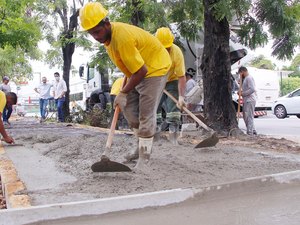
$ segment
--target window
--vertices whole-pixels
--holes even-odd
[[[295,91],[294,94],[293,92],[291,97],[296,97],[300,96],[300,90]]]
[[[93,79],[95,77],[94,68],[90,68],[89,66],[88,70],[89,68],[89,80]]]

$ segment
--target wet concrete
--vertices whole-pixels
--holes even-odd
[[[69,174],[60,171],[56,168],[55,161],[48,157],[44,156],[38,152],[28,148],[24,146],[12,146],[7,149],[6,153],[13,162],[18,172],[20,178],[26,185],[28,192],[33,191],[47,189],[57,189],[62,184],[75,182],[77,179]]]
[[[184,224],[191,225],[197,225],[201,224],[210,225],[265,225],[269,224],[276,225],[299,225],[300,217],[300,185],[296,185],[287,188],[275,190],[266,190],[258,192],[236,196],[225,196],[221,199],[191,200],[183,203],[165,207],[136,210],[108,214],[100,216],[89,216],[42,222],[31,224],[60,225],[99,225],[104,224],[115,225],[119,224],[126,225],[140,224],[147,225],[180,225]]]

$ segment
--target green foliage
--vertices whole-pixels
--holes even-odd
[[[92,56],[90,64],[91,67],[97,67],[99,71],[105,71],[109,68],[111,69],[115,68],[114,64],[113,64],[108,55],[103,45],[99,45],[98,51]]]
[[[157,28],[164,26],[168,26],[167,17],[166,19],[166,14],[163,3],[156,0],[142,0],[120,1],[114,0],[112,1],[107,1],[107,7],[111,9],[111,8],[115,9],[109,14],[111,21],[118,21],[132,24],[141,27],[149,32],[154,33]]]
[[[261,55],[257,57],[251,61],[250,65],[253,67],[255,67],[261,69],[265,69],[274,70],[276,67],[276,65],[270,60],[266,58],[262,55]]]
[[[33,0],[0,0],[0,5],[0,72],[2,76],[7,75],[17,82],[31,77],[32,69],[28,59],[38,59],[41,57],[41,53],[37,47],[38,42],[41,38],[40,26],[35,16],[31,13],[34,2]]]
[[[288,78],[284,78],[282,81],[281,87],[281,91],[282,95],[285,95],[289,93],[298,88],[300,88],[300,77],[290,77]]]
[[[31,7],[33,7],[34,1],[32,0],[1,0],[0,3],[0,47],[4,48],[6,46],[12,46],[15,48],[19,47],[27,52],[32,50],[37,47],[37,42],[41,39],[41,35],[40,28],[35,16],[31,15]]]
[[[92,126],[98,127],[102,127],[106,128],[109,126],[110,118],[110,109],[108,108],[104,110],[99,110],[101,109],[94,108],[92,111],[87,114],[86,119],[84,123],[85,123]]]
[[[188,0],[180,1],[176,0],[178,1],[167,1],[166,6],[168,10],[169,14],[168,17],[170,22],[174,22],[177,24],[178,30],[182,36],[190,40],[196,40],[198,37],[198,32],[203,29],[204,14],[204,10],[203,6],[202,1],[198,0]]]
[[[296,55],[292,61],[290,66],[286,66],[282,69],[287,70],[294,71],[293,73],[288,76],[293,77],[300,77],[300,54],[299,54],[297,55]]]
[[[260,0],[253,3],[253,7],[250,8],[248,13],[244,16],[240,17],[242,24],[241,29],[239,33],[242,43],[247,45],[253,49],[257,47],[262,46],[267,42],[269,34],[270,38],[274,39],[272,56],[273,55],[280,59],[289,59],[293,56],[295,48],[300,44],[299,25],[299,1],[270,0]],[[264,30],[265,25],[268,29],[268,33]]]
[[[36,59],[40,57],[40,53],[38,50],[30,52],[31,53],[30,55],[25,53],[20,47],[13,48],[12,46],[7,46],[3,48],[0,48],[0,73],[3,77],[4,75],[8,76],[17,82],[21,80],[28,78],[30,79],[32,75],[32,71],[30,63],[28,58]]]

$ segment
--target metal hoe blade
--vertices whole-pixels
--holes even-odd
[[[116,161],[111,161],[109,158],[104,155],[105,156],[102,156],[100,161],[95,163],[91,166],[92,171],[95,172],[128,172],[132,171],[129,167],[121,163],[115,162]]]
[[[213,147],[214,146],[219,142],[219,138],[217,137],[216,133],[213,133],[211,136],[205,139],[196,145],[195,148]]]

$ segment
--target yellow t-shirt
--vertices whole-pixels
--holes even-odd
[[[120,92],[122,88],[123,80],[124,82],[124,77],[120,77],[122,78],[118,78],[113,84],[111,90],[110,95],[118,95]]]
[[[6,96],[4,92],[2,91],[0,91],[0,112],[3,113],[3,111],[6,105]]]
[[[170,50],[169,52],[172,63],[169,72],[168,82],[176,80],[178,80],[178,78],[185,76],[185,69],[184,58],[181,50],[177,45],[173,44],[170,48]]]
[[[112,30],[112,35],[111,40],[109,44],[105,46],[109,55],[111,59],[114,63],[128,78],[135,73],[145,64],[148,70],[146,78],[166,75],[171,65],[171,60],[169,54],[157,38],[152,35],[148,32],[142,29],[135,26],[123,23],[117,22],[111,22]]]

